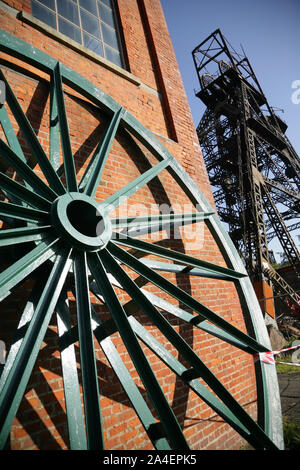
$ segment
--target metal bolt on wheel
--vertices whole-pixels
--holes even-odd
[[[91,83],[51,57],[14,37],[0,32],[0,49],[47,73],[49,77],[51,103],[50,155],[49,159],[2,72],[0,79],[5,82],[7,103],[24,136],[42,173],[42,177],[29,165],[12,128],[5,106],[0,106],[0,121],[8,143],[0,141],[1,158],[25,183],[21,184],[3,172],[0,173],[0,187],[8,201],[0,201],[0,217],[12,226],[0,231],[0,246],[31,246],[26,252],[19,251],[18,259],[0,273],[0,301],[11,295],[16,287],[26,279],[33,277],[34,285],[29,301],[35,308],[25,308],[18,327],[17,338],[10,349],[0,381],[0,445],[4,448],[52,316],[56,312],[59,338],[63,338],[72,329],[66,291],[71,277],[74,282],[78,334],[74,340],[79,342],[84,413],[82,409],[76,359],[73,344],[61,348],[60,354],[71,449],[104,449],[104,442],[94,342],[96,338],[115,373],[155,449],[188,449],[189,445],[174,413],[164,394],[141,346],[140,340],[206,404],[255,448],[276,449],[282,446],[276,373],[274,367],[258,362],[256,366],[259,407],[259,424],[255,422],[175,329],[162,310],[252,355],[269,350],[269,342],[262,316],[249,279],[233,245],[215,213],[194,183],[168,151],[133,116]],[[189,214],[160,215],[150,221],[160,231],[166,224],[203,221],[209,229],[229,266],[225,268],[135,237],[122,230],[133,226],[130,218],[110,218],[111,211],[159,175],[165,168],[196,207],[202,210]],[[110,119],[105,135],[97,148],[83,177],[78,182],[68,126],[63,84],[79,93],[103,111]],[[244,311],[254,335],[245,334],[162,275],[170,269],[177,273],[184,269],[194,276],[224,280],[235,283]],[[95,195],[116,134],[120,128],[130,132],[157,160],[156,164],[100,203],[96,202]],[[110,312],[110,325],[119,333],[152,404],[156,417],[131,376],[111,338],[107,324],[102,322],[90,300],[90,291],[97,295]],[[124,291],[172,345],[189,366],[184,365],[143,326],[137,315],[129,314],[119,298],[114,286]],[[192,311],[194,315],[141,287],[128,273],[128,268]],[[61,141],[65,182],[59,176],[59,137]],[[46,265],[50,271],[46,280],[34,278],[40,267]],[[149,219],[136,216],[135,226],[148,230]],[[135,256],[137,252],[156,256],[161,260],[156,262]],[[205,387],[197,378],[202,379],[210,388]]]

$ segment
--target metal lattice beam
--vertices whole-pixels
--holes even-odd
[[[265,268],[266,263],[271,266],[268,244],[275,234],[282,246],[283,250],[296,272],[300,262],[300,254],[285,222],[299,217],[300,160],[285,133],[287,127],[269,104],[247,57],[234,51],[221,32],[217,30],[192,51],[201,87],[197,95],[206,105],[206,109],[198,126],[197,131],[211,182],[213,186],[216,205],[222,220],[227,223],[236,246],[243,257],[249,274],[254,281],[267,278],[271,284],[274,279]],[[276,282],[282,292],[290,296],[291,290],[279,275]],[[204,81],[200,78],[209,72],[212,79]],[[283,204],[288,210],[282,211]],[[296,293],[293,297],[299,300]]]

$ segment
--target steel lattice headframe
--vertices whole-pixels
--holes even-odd
[[[198,135],[214,193],[217,209],[221,219],[229,226],[229,233],[245,263],[248,273],[254,282],[265,278],[279,291],[298,305],[300,297],[271,266],[275,260],[268,243],[276,236],[287,258],[299,278],[300,274],[300,255],[291,232],[299,228],[300,194],[300,159],[285,133],[287,126],[269,104],[250,63],[244,53],[237,53],[224,37],[220,30],[217,30],[193,50],[194,61],[201,87],[197,95],[203,102],[206,108],[197,129]]]

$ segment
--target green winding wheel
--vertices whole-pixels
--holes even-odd
[[[0,217],[13,227],[0,230],[0,246],[16,245],[31,246],[0,274],[0,301],[13,293],[16,286],[47,263],[50,267],[47,280],[36,281],[32,293],[34,308],[24,310],[17,332],[17,340],[12,343],[0,381],[0,442],[3,449],[24,393],[53,312],[57,314],[58,333],[61,338],[72,330],[66,293],[66,285],[70,278],[74,278],[78,334],[74,341],[79,341],[84,410],[82,410],[75,354],[72,344],[60,349],[70,442],[71,449],[104,449],[104,443],[94,345],[94,336],[104,352],[153,444],[156,449],[188,449],[188,443],[143,351],[139,339],[227,423],[257,449],[274,449],[282,447],[281,421],[277,380],[274,367],[257,361],[256,369],[259,404],[259,425],[255,422],[222,384],[161,312],[162,310],[235,346],[251,355],[269,350],[270,344],[259,307],[249,279],[232,243],[216,215],[197,187],[172,156],[133,116],[91,83],[51,57],[14,37],[0,32],[0,49],[49,74],[51,97],[50,160],[45,152],[2,72],[1,78],[5,83],[7,103],[27,142],[43,175],[43,180],[27,163],[4,106],[0,106],[0,121],[8,143],[0,141],[1,158],[26,183],[22,185],[3,172],[0,173],[0,187],[8,202],[0,201]],[[95,152],[82,179],[78,181],[72,152],[64,99],[63,82],[101,109],[110,119],[105,135]],[[112,219],[109,214],[124,198],[128,198],[158,175],[166,168],[195,206],[202,207],[200,211],[189,214],[160,215],[150,221],[146,217]],[[122,229],[135,225],[146,230],[156,225],[159,231],[168,223],[191,223],[201,221],[207,225],[223,254],[228,266],[224,268],[134,237]],[[99,204],[94,199],[116,132],[121,127],[133,134],[158,161],[155,165]],[[244,309],[245,318],[251,323],[251,336],[242,332],[163,276],[164,270],[180,273],[183,269],[192,275],[226,280],[235,284]],[[174,357],[134,316],[125,311],[113,285],[126,292],[180,354],[187,366]],[[110,337],[108,325],[114,325],[113,331],[118,331],[156,412],[160,425],[131,377]],[[197,314],[193,315],[140,287],[128,274],[126,266]],[[90,301],[90,291],[99,296],[110,312],[111,319],[103,324]],[[61,141],[65,179],[63,184],[59,170],[59,137]],[[160,261],[146,261],[133,254],[140,252],[160,257]],[[209,385],[210,390],[199,381],[199,376]]]

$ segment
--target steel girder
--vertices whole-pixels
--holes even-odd
[[[272,276],[271,254],[268,242],[271,238],[270,229],[273,230],[285,253],[299,278],[299,268],[300,254],[289,228],[296,227],[299,216],[299,191],[300,177],[299,171],[300,159],[285,134],[287,127],[269,104],[247,57],[235,51],[220,31],[216,30],[192,52],[201,87],[197,95],[205,105],[206,109],[197,128],[198,135],[214,192],[217,208],[222,220],[228,224],[229,232],[247,267],[248,273],[254,282],[263,279],[268,281],[274,288],[289,297],[295,303],[299,303],[299,295],[290,287],[286,288],[287,284],[278,273]],[[212,79],[204,85],[201,75],[211,74]],[[284,222],[293,220],[289,226]]]

